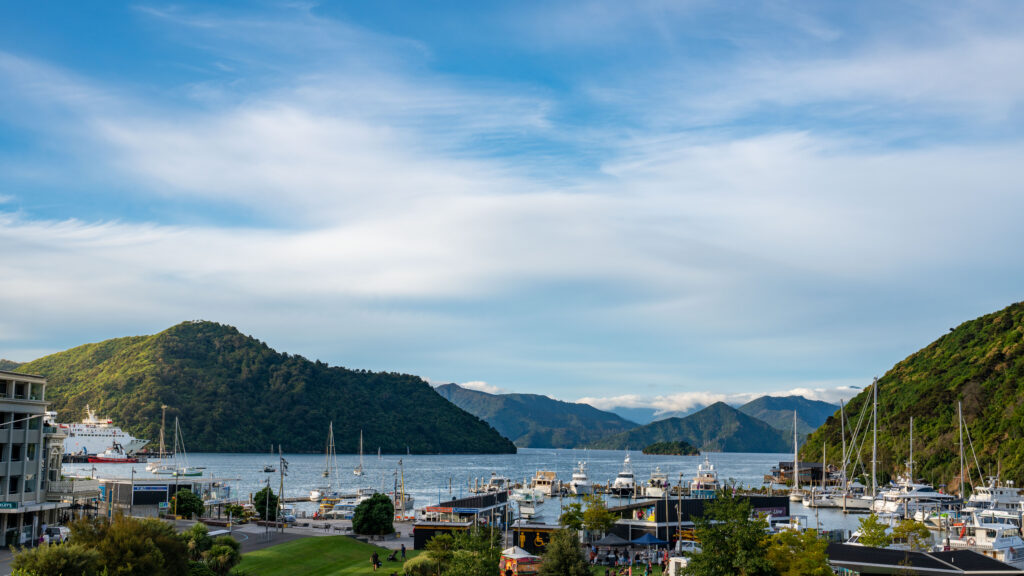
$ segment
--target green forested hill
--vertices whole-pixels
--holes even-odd
[[[0,370],[12,371],[17,370],[21,363],[5,359],[0,359]]]
[[[633,428],[636,424],[609,412],[602,411],[589,405],[559,401],[546,396],[530,394],[492,394],[463,388],[455,384],[448,384],[437,387],[438,393],[459,407],[489,422],[501,433],[514,441],[517,446],[524,447],[577,448],[605,436]]]
[[[443,400],[428,384],[416,376],[345,369],[276,351],[231,327],[209,322],[185,322],[153,336],[120,338],[78,347],[21,365],[17,370],[48,377],[47,397],[63,422],[81,419],[86,403],[138,437],[157,439],[162,404],[169,405],[168,417],[180,417],[187,448],[193,451],[264,451],[272,444],[282,444],[287,452],[315,452],[323,450],[329,421],[333,421],[338,452],[357,452],[359,431],[363,429],[366,451],[405,452],[406,448],[417,453],[514,453],[514,445],[481,420]]]
[[[661,420],[621,433],[613,435],[592,443],[590,447],[598,449],[639,449],[658,442],[683,441],[703,451],[742,452],[785,452],[792,449],[792,438],[762,421],[742,413],[722,402],[718,402],[684,418],[672,418]]]
[[[957,403],[962,402],[964,417],[985,475],[995,475],[1000,469],[1002,479],[1024,482],[1024,304],[1018,303],[999,311],[962,324],[894,366],[878,380],[879,467],[888,474],[901,472],[909,451],[909,420],[914,416],[914,446],[915,476],[937,484],[949,484],[952,491],[959,483]],[[833,416],[811,436],[802,450],[803,457],[813,460],[821,459],[822,441],[827,442],[830,461],[838,461],[841,423]],[[870,410],[872,388],[867,388],[848,403],[847,420],[854,421],[861,410]],[[861,460],[870,466],[870,437],[862,450]],[[971,471],[977,483],[977,468]]]
[[[764,421],[779,430],[792,434],[793,424],[793,412],[797,411],[797,428],[799,435],[803,436],[817,429],[832,415],[838,410],[840,406],[821,401],[810,400],[801,396],[788,396],[784,397],[762,396],[739,407],[739,411]]]

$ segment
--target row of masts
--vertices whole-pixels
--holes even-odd
[[[961,496],[965,494],[966,484],[969,480],[968,448],[974,453],[974,444],[966,427],[962,409],[962,403],[958,401],[957,410],[959,445],[959,492]],[[870,485],[871,497],[877,497],[879,489],[878,478],[878,377],[872,382],[872,407],[871,411],[872,441]],[[842,449],[841,482],[845,484],[849,483],[848,468],[856,448],[856,438],[851,446],[847,447],[845,408],[845,404],[841,399],[840,417]],[[798,433],[797,428],[798,418],[797,411],[793,410],[794,432],[793,495],[799,493],[799,466]],[[908,481],[914,482],[914,419],[912,415],[909,419],[909,452],[906,467]],[[822,453],[822,485],[824,488],[827,451],[827,444],[823,442]],[[984,477],[975,452],[974,459],[980,478]],[[861,424],[859,421],[853,432],[855,437],[858,433]],[[968,445],[964,445],[966,432]]]

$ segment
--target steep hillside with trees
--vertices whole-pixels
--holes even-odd
[[[86,404],[139,437],[157,439],[162,403],[169,406],[168,417],[179,416],[189,451],[263,451],[271,444],[282,444],[287,452],[315,452],[323,450],[329,422],[333,421],[338,452],[357,452],[359,433],[362,429],[367,450],[404,453],[407,449],[419,453],[513,453],[516,447],[486,423],[440,398],[428,384],[416,376],[341,368],[276,351],[230,326],[203,321],[182,323],[155,335],[120,338],[84,345],[21,365],[18,370],[48,378],[47,396],[63,422],[82,418]]]
[[[1000,473],[1003,479],[1024,482],[1024,304],[1018,303],[999,311],[962,324],[894,366],[878,380],[879,467],[888,476],[902,471],[909,454],[909,422],[914,417],[914,446],[915,476],[936,484],[948,484],[951,491],[958,489],[959,479],[957,408],[959,402],[984,476]],[[808,439],[801,456],[816,461],[821,457],[823,442],[827,443],[829,461],[838,462],[841,442],[839,418],[832,417]],[[864,391],[846,405],[847,420],[855,422],[861,412],[871,409],[871,386],[866,386]],[[870,466],[870,437],[860,450],[858,460]],[[973,465],[971,471],[974,483],[978,483],[978,471]]]

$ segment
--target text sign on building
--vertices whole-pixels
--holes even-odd
[[[133,490],[137,492],[156,491],[166,491],[168,487],[164,486],[155,486],[139,485],[133,486]]]
[[[18,502],[6,501],[0,501],[0,510],[13,510],[18,508]]]

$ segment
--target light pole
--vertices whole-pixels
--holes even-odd
[[[131,473],[131,491],[129,503],[129,516],[133,516],[134,489],[134,476],[136,472],[135,468],[132,466]]]

